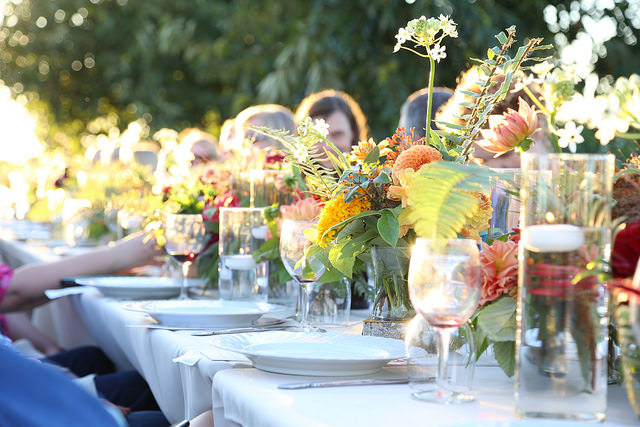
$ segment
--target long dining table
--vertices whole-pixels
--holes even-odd
[[[496,365],[477,366],[474,384],[475,401],[465,405],[445,406],[417,401],[410,397],[411,389],[407,384],[292,390],[282,390],[277,387],[285,383],[311,381],[321,378],[269,373],[254,368],[244,356],[214,347],[209,336],[195,336],[194,331],[161,329],[151,324],[145,313],[126,310],[124,301],[102,296],[97,290],[89,288],[77,294],[61,297],[33,311],[33,323],[66,348],[88,344],[98,344],[120,369],[137,369],[147,381],[161,409],[170,422],[175,423],[212,409],[215,426],[339,426],[370,425],[497,426],[531,425],[517,419],[514,414],[513,379],[507,378]],[[633,413],[622,386],[609,386],[606,425],[638,425],[638,417]],[[332,328],[330,332],[343,333],[359,333],[366,312],[354,312],[351,323]],[[0,246],[0,253],[17,249],[32,255],[28,262],[36,261],[40,257],[28,244],[5,242]],[[393,365],[372,376],[382,378],[406,376],[406,367]],[[553,420],[545,425],[570,426],[573,422]]]

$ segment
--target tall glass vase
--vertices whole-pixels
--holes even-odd
[[[391,247],[377,246],[371,248],[373,266],[375,282],[375,293],[372,316],[375,320],[404,320],[411,319],[415,313],[409,300],[407,279],[410,256],[410,250],[406,247]]]
[[[374,299],[371,318],[365,320],[363,324],[363,335],[378,336],[399,339],[404,339],[406,329],[415,312],[409,299],[408,288],[408,274],[410,255],[410,248],[404,247],[373,246],[371,250],[373,269]]]
[[[593,420],[603,420],[606,410],[608,318],[608,294],[605,286],[596,275],[585,274],[589,262],[608,261],[611,247],[610,222],[612,180],[614,169],[614,155],[563,154],[539,155],[524,153],[522,157],[521,216],[521,241],[519,247],[519,297],[517,310],[516,359],[516,414],[522,417],[536,417]]]

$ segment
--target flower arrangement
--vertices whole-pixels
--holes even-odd
[[[309,117],[298,127],[298,137],[265,128],[253,129],[281,141],[289,155],[288,159],[304,177],[309,193],[324,202],[316,231],[315,244],[309,250],[328,267],[321,281],[333,281],[363,269],[365,262],[372,260],[368,249],[373,246],[408,247],[418,235],[425,238],[467,236],[479,239],[491,215],[490,202],[486,193],[493,171],[467,162],[471,145],[477,138],[493,106],[505,96],[509,87],[509,81],[496,82],[496,75],[512,76],[529,59],[532,52],[546,48],[540,45],[540,39],[531,39],[511,57],[508,53],[515,40],[515,30],[510,28],[496,36],[499,44],[489,50],[489,57],[480,63],[477,81],[481,90],[474,98],[473,111],[464,118],[464,126],[454,126],[448,131],[433,131],[430,127],[430,95],[427,111],[426,138],[414,139],[412,130],[398,129],[393,136],[382,141],[362,141],[347,154],[341,152],[326,138],[327,126],[322,119],[314,122]],[[397,33],[395,51],[408,50],[429,61],[429,90],[432,94],[436,63],[446,57],[446,49],[442,44],[447,37],[457,37],[456,25],[449,17],[422,18],[411,21]],[[401,295],[386,295],[376,300],[391,301],[409,304]],[[406,279],[404,286],[386,287],[406,295]],[[323,167],[319,161],[328,159],[333,167]],[[522,113],[529,116],[533,113],[523,108]]]

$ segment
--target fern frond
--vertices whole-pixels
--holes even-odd
[[[424,166],[417,173],[407,191],[407,200],[408,206],[401,215],[401,223],[414,224],[414,228],[418,236],[425,238],[454,238],[478,208],[478,200],[472,193],[487,190],[493,172],[489,169],[478,165],[439,161]]]
[[[277,130],[266,127],[248,126],[248,128],[277,140],[282,143],[287,154],[286,160],[297,167],[304,176],[309,193],[325,198],[331,198],[335,192],[338,185],[339,171],[336,169],[330,169],[321,165],[320,162],[327,159],[326,154],[319,152],[316,147],[319,141],[323,139],[320,135],[312,135],[311,137],[303,138],[294,136],[285,130]]]

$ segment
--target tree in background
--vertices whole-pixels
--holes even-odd
[[[11,0],[4,5],[4,17],[0,31],[0,78],[17,94],[24,93],[49,127],[41,127],[41,136],[52,145],[71,145],[69,134],[78,135],[90,121],[100,116],[117,114],[121,128],[134,119],[144,118],[153,131],[162,127],[181,128],[198,124],[214,131],[222,120],[255,103],[278,103],[294,108],[306,94],[328,87],[346,91],[358,100],[369,120],[372,136],[379,138],[390,135],[397,123],[400,106],[408,94],[426,85],[425,65],[408,54],[392,54],[397,29],[410,19],[422,15],[450,14],[459,25],[460,37],[447,43],[447,60],[440,63],[437,84],[452,87],[459,72],[469,66],[463,58],[485,56],[484,49],[495,33],[516,24],[519,38],[542,36],[563,50],[570,46],[588,46],[597,72],[616,77],[640,70],[637,42],[640,25],[640,0],[624,1],[612,0],[602,7],[592,1],[530,1],[376,0],[295,0],[229,1],[195,0],[180,2],[172,0],[137,1],[117,0]]]

